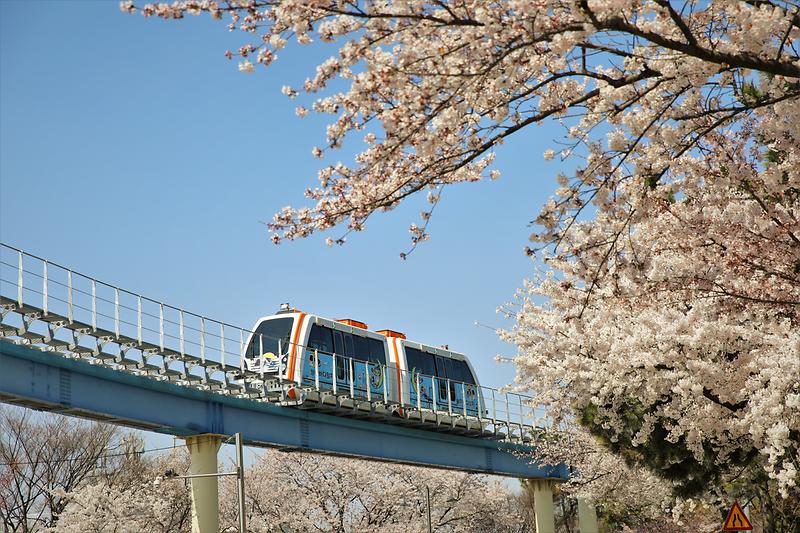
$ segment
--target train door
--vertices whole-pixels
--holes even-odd
[[[352,359],[352,364],[351,368],[353,373],[354,389],[354,393],[356,397],[367,398],[367,390],[369,379],[369,339],[365,337],[354,334],[345,334],[346,338],[351,337],[353,350],[350,355]],[[347,346],[347,339],[345,343]]]
[[[350,384],[349,373],[349,362],[345,345],[345,337],[343,332],[334,330],[333,332],[335,360],[335,377],[337,385],[337,391],[349,391]],[[350,339],[350,344],[352,347],[352,339]]]
[[[448,374],[455,382],[455,393],[458,398],[458,406],[459,412],[464,413],[466,403],[466,414],[474,416],[478,416],[478,391],[475,385],[475,379],[472,374],[466,361],[462,361],[457,359],[450,359],[449,363]]]
[[[332,390],[334,372],[332,355],[334,351],[333,334],[331,329],[313,323],[305,352],[305,359],[303,369],[303,383],[309,385],[315,385],[318,379],[320,388],[326,390]]]
[[[465,392],[460,381],[460,376],[454,363],[457,362],[447,357],[436,356],[437,384],[437,404],[441,405],[440,410],[450,410],[454,413],[463,413],[463,400]]]
[[[478,395],[479,393],[474,377],[466,361],[458,360],[453,360],[452,363],[460,377],[459,379],[464,385],[462,391],[463,400],[466,404],[466,410],[468,415],[474,416],[478,416],[480,407]]]
[[[387,401],[391,396],[389,391],[388,376],[388,370],[386,366],[386,353],[384,341],[373,338],[367,338],[368,358],[366,366],[366,375],[372,399],[380,399],[384,397],[385,391]]]
[[[409,392],[410,405],[431,409],[433,405],[435,366],[432,354],[420,351],[420,350],[406,346],[405,349],[407,369],[406,380]]]

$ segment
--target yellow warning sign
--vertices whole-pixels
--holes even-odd
[[[754,528],[737,501],[734,502],[728,514],[723,526],[722,531],[749,531]]]

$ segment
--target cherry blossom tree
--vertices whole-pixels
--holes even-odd
[[[563,422],[558,432],[551,432],[537,442],[536,459],[549,464],[567,463],[571,468],[571,477],[557,487],[556,498],[562,510],[562,521],[566,527],[568,515],[576,515],[577,498],[585,499],[595,507],[601,527],[609,531],[685,531],[690,524],[692,531],[710,533],[718,531],[720,518],[715,504],[721,503],[705,494],[700,499],[676,494],[674,483],[664,479],[635,462],[626,461],[625,457],[598,445],[594,437],[574,420]]]
[[[248,522],[254,531],[320,531],[341,532],[348,531],[414,533],[427,531],[427,513],[426,490],[430,490],[432,527],[435,531],[446,532],[477,531],[519,532],[531,530],[522,517],[517,499],[499,481],[478,475],[296,452],[290,453],[268,450],[246,474]],[[234,480],[225,480],[221,489],[223,531],[237,532],[236,486]]]
[[[750,481],[746,499],[756,497],[765,519],[796,524],[798,445],[800,434],[800,340],[798,324],[798,246],[792,244],[798,225],[793,213],[797,200],[786,171],[772,185],[766,181],[775,164],[766,156],[762,164],[763,144],[720,138],[714,149],[691,157],[692,163],[682,168],[681,187],[662,199],[646,197],[636,203],[648,213],[626,228],[601,214],[594,220],[576,222],[563,244],[575,250],[593,242],[594,249],[574,256],[556,252],[545,257],[552,270],[529,282],[519,295],[519,306],[507,308],[518,324],[503,336],[518,345],[518,382],[537,391],[539,400],[549,405],[553,415],[572,416],[576,411],[580,421],[613,452],[676,482],[676,489],[685,496],[700,495],[732,484],[737,477]],[[721,507],[731,498],[717,498]],[[729,136],[744,135],[743,129]]]
[[[674,184],[670,163],[703,148],[703,141],[748,118],[786,109],[790,115],[779,114],[775,134],[790,126],[800,70],[795,45],[799,23],[796,8],[791,2],[725,0],[706,3],[620,0],[612,1],[415,1],[389,2],[250,0],[188,0],[165,4],[146,4],[141,14],[171,19],[208,12],[216,19],[230,13],[230,28],[253,34],[254,41],[239,48],[240,70],[252,72],[251,58],[265,67],[273,62],[290,37],[301,43],[339,41],[339,52],[321,64],[300,90],[310,94],[322,93],[335,77],[348,81],[350,90],[321,97],[310,106],[314,111],[333,115],[326,148],[313,148],[316,154],[341,147],[347,135],[363,131],[366,147],[351,166],[339,164],[320,170],[320,187],[306,192],[315,207],[283,210],[271,224],[276,239],[301,237],[345,222],[350,230],[360,230],[373,212],[392,208],[408,196],[427,190],[434,205],[443,186],[498,176],[487,169],[503,139],[551,116],[574,124],[570,130],[576,146],[563,150],[566,155],[582,144],[589,150],[587,165],[577,175],[564,200],[546,208],[542,221],[549,221],[541,237],[549,242],[561,241],[567,221],[590,200],[613,207],[623,204],[615,192],[634,181],[636,189],[658,189],[662,197]],[[604,150],[591,135],[602,122],[614,126]],[[425,238],[424,228],[412,228],[415,239]],[[122,10],[136,12],[134,3],[122,2]],[[299,90],[288,86],[283,91],[294,99]],[[771,143],[792,143],[776,134]],[[304,117],[309,110],[301,105],[297,114]],[[372,124],[381,126],[377,132],[369,131]]]
[[[244,73],[272,63],[291,38],[304,45],[315,39],[336,44],[338,50],[300,87],[283,89],[291,99],[306,93],[310,102],[297,108],[299,117],[311,111],[331,115],[326,146],[312,148],[316,156],[341,147],[347,138],[362,137],[365,145],[352,164],[327,165],[319,171],[319,187],[305,191],[311,206],[281,210],[270,224],[276,242],[344,225],[343,236],[327,241],[341,243],[348,232],[362,230],[372,213],[389,210],[413,195],[426,195],[430,205],[411,228],[412,247],[427,238],[426,225],[446,186],[500,176],[491,164],[505,139],[545,120],[559,120],[568,131],[570,142],[543,154],[578,161],[575,173],[559,175],[556,196],[542,208],[528,251],[545,265],[519,292],[517,302],[503,309],[517,324],[502,336],[519,347],[517,386],[534,391],[556,419],[575,417],[615,454],[671,480],[684,495],[699,494],[709,485],[733,485],[739,471],[758,484],[756,504],[797,499],[800,431],[800,187],[800,6],[792,0],[722,0],[673,2],[668,0],[439,0],[367,1],[233,0],[225,2],[191,0],[141,6],[143,15],[173,19],[206,12],[251,36],[236,53]],[[338,92],[327,88],[337,78],[349,88]],[[122,3],[123,11],[138,11],[131,2]]]
[[[100,478],[62,495],[68,503],[55,531],[66,533],[132,533],[136,532],[169,533],[191,530],[191,503],[188,486],[183,480],[161,480],[166,470],[187,471],[189,464],[188,453],[179,449],[170,453],[156,456],[135,456],[125,463],[124,468],[115,475]]]
[[[339,532],[350,531],[406,533],[427,531],[426,489],[430,490],[432,527],[441,532],[491,531],[513,533],[529,531],[530,527],[521,516],[518,500],[498,481],[477,475],[302,453],[288,453],[269,450],[253,465],[246,469],[246,505],[248,529],[252,531],[322,531]],[[179,450],[165,455],[140,458],[116,476],[103,478],[62,495],[68,503],[55,531],[70,533],[172,532],[189,530],[191,514],[188,486],[180,479],[160,479],[168,468],[180,473],[188,471],[188,455]],[[235,479],[220,478],[221,532],[238,532],[238,496]]]

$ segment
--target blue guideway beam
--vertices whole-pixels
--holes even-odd
[[[530,447],[518,444],[466,437],[330,415],[216,394],[126,373],[64,357],[32,347],[0,340],[0,401],[4,402],[178,436],[187,436],[207,433],[225,435],[241,432],[245,443],[252,446],[275,447],[423,466],[429,466],[481,473],[528,478],[566,480],[568,473],[565,465],[549,466],[530,463]]]

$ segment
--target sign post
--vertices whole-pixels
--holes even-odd
[[[724,522],[722,531],[749,531],[753,530],[753,526],[737,501],[734,502]]]

